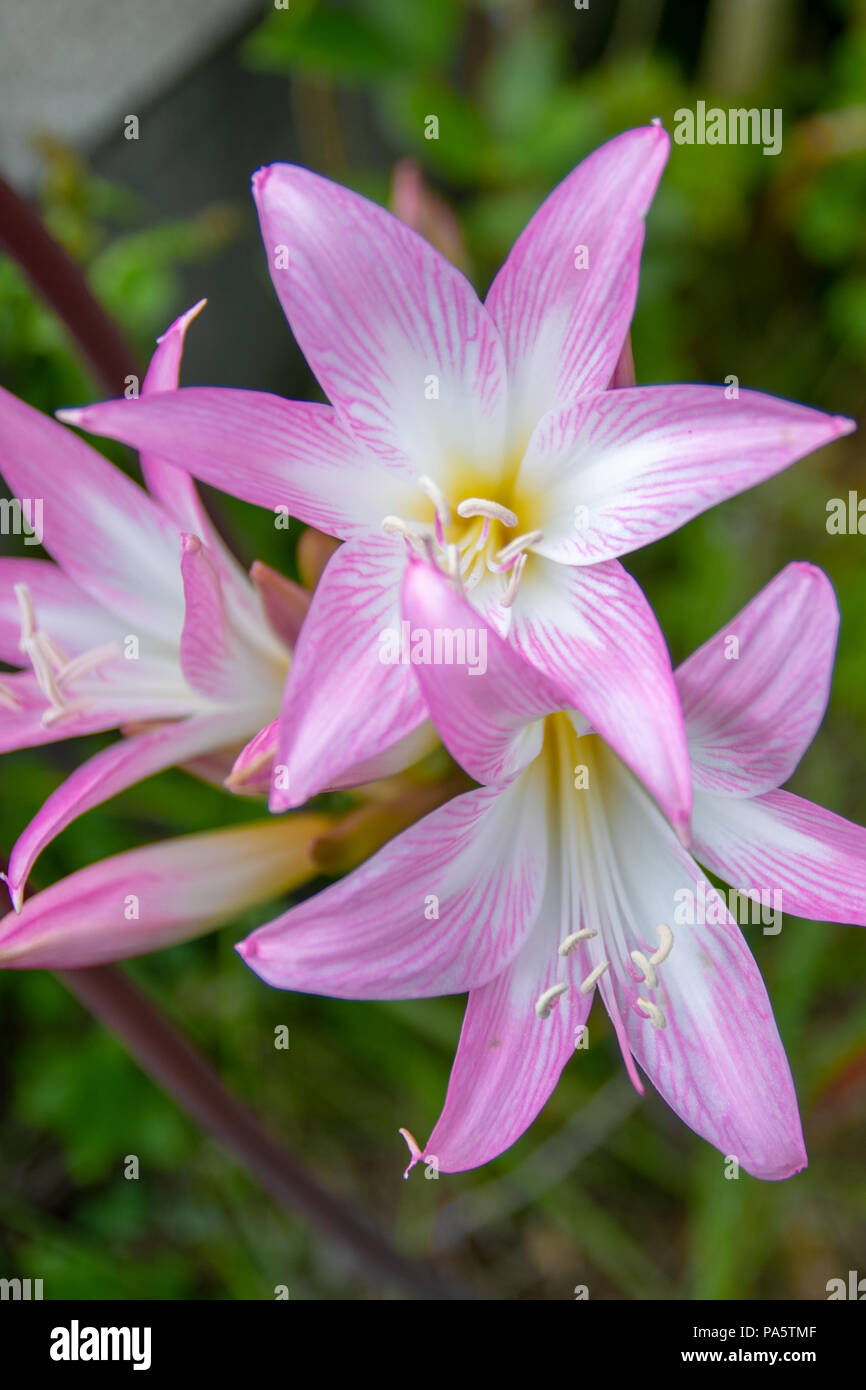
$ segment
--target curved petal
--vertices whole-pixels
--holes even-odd
[[[99,604],[167,641],[177,641],[183,620],[183,600],[179,569],[179,533],[145,492],[70,431],[0,388],[0,471],[17,497],[43,498],[44,545],[68,575]]]
[[[618,557],[667,535],[703,511],[763,481],[819,447],[855,428],[854,423],[780,398],[742,389],[730,400],[725,386],[686,385],[629,387],[607,391],[551,413],[538,423],[522,463],[517,485],[520,514],[545,537],[533,548],[566,564],[588,564]]]
[[[682,714],[665,641],[641,588],[616,560],[590,567],[567,567],[531,554],[512,612],[509,640],[527,660],[568,696],[568,702],[588,720],[651,791],[671,821],[684,834],[690,817],[692,780]]]
[[[0,920],[0,968],[72,969],[123,960],[193,938],[232,920],[235,916],[300,885],[318,873],[308,853],[311,840],[329,824],[327,816],[302,815],[203,834],[185,836],[126,852],[86,867],[27,900],[18,916],[12,913]]]
[[[282,775],[273,784],[270,803],[272,811],[299,804],[338,781],[348,769],[385,751],[423,722],[427,712],[410,665],[388,662],[390,646],[381,639],[384,633],[400,634],[400,581],[406,561],[406,543],[377,531],[358,537],[339,548],[329,562],[316,589],[293,656],[282,707],[278,765]]]
[[[74,819],[135,783],[176,764],[180,764],[242,739],[248,732],[249,716],[233,712],[186,719],[121,740],[102,750],[76,769],[49,797],[17,841],[10,856],[7,881],[14,905],[19,907],[27,878],[38,855]]]
[[[646,215],[668,155],[669,138],[659,125],[627,131],[590,154],[549,196],[521,234],[492,284],[485,303],[503,336],[508,370],[510,438],[516,447],[524,445],[537,422],[549,410],[608,387],[629,328],[635,304]]]
[[[409,515],[410,505],[417,505],[417,489],[360,448],[339,422],[333,408],[319,403],[293,402],[262,392],[226,388],[184,387],[133,400],[114,400],[56,413],[66,422],[153,453],[215,487],[274,512],[279,507],[312,526],[344,539],[377,524],[388,514]]]
[[[297,341],[326,393],[357,438],[385,460],[441,480],[445,466],[456,456],[496,478],[500,464],[505,422],[505,364],[499,333],[465,277],[411,228],[378,205],[304,168],[276,163],[255,173],[253,188],[272,280]]]
[[[260,704],[266,699],[269,686],[273,691],[275,704],[278,700],[287,662],[269,664],[252,645],[243,640],[244,629],[238,629],[231,623],[224,600],[221,577],[210,555],[196,535],[184,535],[181,568],[186,604],[185,617],[180,650],[180,662],[184,677],[192,688],[208,698],[222,702]]]
[[[789,778],[812,741],[821,722],[829,696],[839,619],[833,588],[827,576],[815,566],[795,561],[779,573],[726,626],[694,652],[675,672],[686,724],[696,789],[741,798],[772,790]]]
[[[216,535],[192,480],[187,472],[146,451],[140,455],[140,465],[148,491],[165,509],[181,530],[195,533],[210,544]],[[203,308],[207,301],[201,300],[183,315],[176,319],[159,339],[141,387],[141,394],[145,396],[177,389],[187,327]]]
[[[695,792],[693,853],[707,867],[738,891],[757,890],[773,909],[820,921],[866,925],[866,829],[791,793],[774,790],[747,801]]]
[[[253,970],[272,986],[345,998],[401,999],[460,992],[495,977],[519,951],[534,922],[543,891],[547,855],[543,807],[537,786],[522,779],[500,793],[486,788],[458,796],[397,836],[351,874],[253,933],[236,948]]]
[[[567,706],[568,700],[497,635],[456,589],[454,583],[433,566],[412,558],[407,563],[402,592],[402,610],[409,627],[410,654],[419,659],[413,668],[436,727],[455,760],[478,781],[492,784],[514,776],[537,756],[542,747],[544,715]]]
[[[789,1176],[807,1163],[793,1082],[761,974],[725,904],[678,842],[647,793],[609,751],[601,748],[586,796],[597,798],[592,806],[587,802],[586,834],[579,839],[586,920],[597,922],[601,935],[590,945],[610,962],[598,985],[605,1004],[635,1058],[668,1104],[692,1129],[754,1176],[773,1180]],[[673,947],[657,965],[654,985],[630,956],[635,949],[649,960],[660,944],[655,925],[661,922],[673,929]],[[659,1010],[665,1026],[654,1027],[642,998]],[[714,906],[701,913],[700,903]]]

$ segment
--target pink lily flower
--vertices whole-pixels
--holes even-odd
[[[689,658],[675,673],[687,728],[694,783],[694,857],[684,848],[657,804],[612,747],[582,716],[560,706],[556,689],[492,631],[487,634],[487,672],[474,677],[466,666],[428,664],[415,668],[435,723],[454,758],[483,786],[449,802],[389,843],[357,871],[248,936],[237,948],[253,970],[272,986],[349,998],[407,998],[470,991],[444,1110],[423,1153],[444,1172],[485,1164],[516,1141],[542,1108],[585,1029],[594,993],[600,991],[633,1082],[642,1091],[636,1062],[684,1123],[756,1177],[784,1179],[807,1163],[794,1088],[763,981],[738,925],[698,864],[736,887],[780,891],[785,910],[810,918],[866,924],[866,830],[778,788],[791,775],[820,724],[828,697],[838,620],[833,589],[821,570],[798,562],[787,567],[730,623]],[[403,583],[404,610],[419,629],[481,627],[483,620],[437,569],[413,560]],[[683,897],[708,904],[704,922],[680,926]]]
[[[237,750],[278,711],[290,659],[288,644],[300,625],[307,598],[300,589],[293,607],[283,593],[289,586],[258,566],[250,583],[213,528],[188,475],[147,453],[142,458],[146,492],[68,430],[4,391],[0,392],[0,470],[16,497],[41,500],[45,546],[55,560],[0,558],[0,660],[27,669],[0,677],[0,752],[114,728],[130,733],[83,764],[51,795],[13,848],[6,880],[17,910],[32,864],[45,845],[76,817],[135,782],[177,763],[221,781]],[[200,305],[175,322],[160,341],[141,389],[144,397],[176,387],[186,327]],[[279,605],[284,617],[280,635],[268,618]]]
[[[467,280],[424,239],[384,209],[306,169],[275,163],[252,180],[272,279],[294,335],[332,405],[290,401],[258,392],[198,387],[59,413],[64,420],[154,452],[218,487],[267,508],[286,500],[294,516],[343,540],[317,591],[288,677],[276,747],[271,809],[300,804],[360,760],[375,758],[411,736],[425,718],[424,701],[409,664],[381,661],[380,634],[404,630],[400,594],[408,551],[429,552],[443,569],[458,576],[473,604],[508,642],[527,680],[541,672],[567,707],[578,708],[650,790],[685,838],[692,804],[688,750],[667,648],[651,608],[619,558],[676,529],[698,513],[770,476],[852,427],[851,422],[753,391],[698,385],[627,386],[617,374],[635,304],[645,217],[670,148],[667,133],[654,125],[626,132],[591,154],[551,194],[521,234],[482,304]]]

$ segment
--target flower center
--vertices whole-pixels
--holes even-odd
[[[47,727],[89,707],[90,702],[85,699],[70,699],[68,688],[79,678],[121,655],[120,645],[114,642],[70,658],[46,632],[38,626],[31,593],[27,584],[19,583],[14,586],[20,614],[20,634],[19,649],[28,659],[40,690],[46,698],[48,705],[41,718],[42,725]],[[0,695],[9,708],[20,707],[20,702],[8,686],[1,686]]]
[[[582,884],[582,909],[594,926],[585,926],[563,937],[558,947],[558,957],[565,959],[583,943],[602,937],[589,954],[594,964],[578,986],[580,994],[589,995],[614,962],[619,981],[629,987],[630,1004],[636,1014],[658,1030],[666,1027],[665,1011],[652,995],[659,987],[659,968],[673,951],[674,935],[667,923],[657,925],[657,949],[628,949],[645,934],[641,923],[624,915],[615,838],[611,834],[611,818],[617,795],[617,774],[628,776],[596,734],[579,734],[566,712],[546,718],[543,759],[549,814],[556,819],[563,867],[574,883]],[[571,986],[560,978],[541,993],[534,1004],[537,1018],[545,1020]]]
[[[518,528],[518,516],[514,511],[496,500],[478,496],[466,496],[453,509],[439,485],[427,475],[419,475],[418,483],[433,508],[434,518],[431,526],[390,515],[383,519],[382,526],[386,533],[403,536],[412,546],[455,580],[464,594],[469,594],[486,574],[502,575],[502,592],[499,602],[509,608],[517,596],[530,548],[543,539],[541,530],[531,530],[509,537],[507,533]]]

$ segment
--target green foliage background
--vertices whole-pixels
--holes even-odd
[[[310,166],[385,202],[393,159],[410,154],[459,215],[471,274],[482,291],[530,213],[558,180],[603,139],[658,115],[672,131],[676,109],[696,103],[781,107],[785,147],[776,159],[753,147],[675,147],[650,217],[633,339],[638,382],[739,379],[741,383],[863,419],[866,340],[866,6],[858,0],[677,3],[593,0],[585,12],[562,0],[365,0],[336,4],[291,0],[237,45],[236,63],[286,82],[286,133]],[[383,1227],[409,1253],[433,1252],[481,1297],[567,1299],[584,1283],[593,1298],[822,1298],[827,1280],[866,1263],[866,1178],[862,1161],[866,1087],[866,939],[854,928],[786,919],[780,936],[746,933],[768,982],[801,1100],[811,1168],[784,1184],[724,1180],[722,1159],[680,1124],[652,1093],[638,1103],[623,1074],[615,1042],[599,1010],[591,1018],[592,1047],[577,1054],[537,1124],[506,1156],[477,1173],[402,1183],[401,1124],[426,1135],[441,1106],[463,1007],[457,998],[401,1004],[345,1003],[267,991],[231,950],[252,919],[129,968],[318,1176]],[[0,1273],[44,1278],[46,1297],[272,1298],[275,1284],[288,1284],[292,1298],[378,1298],[384,1291],[348,1272],[327,1244],[278,1209],[193,1127],[47,973],[0,976]],[[866,822],[866,595],[863,536],[828,536],[826,501],[864,487],[863,440],[856,434],[628,560],[660,616],[676,662],[717,629],[789,559],[810,558],[830,573],[843,611],[839,657],[827,720],[791,786],[842,814]],[[87,268],[94,289],[146,356],[154,335],[184,308],[183,266],[214,258],[213,296],[219,296],[219,252],[251,212],[209,208],[184,223],[154,224],[129,192],[95,178],[71,151],[47,147],[42,202],[50,226]],[[83,864],[159,836],[245,819],[259,810],[175,771],[136,788],[72,826],[40,860],[33,881],[38,888]],[[46,411],[102,395],[13,267],[0,260],[0,379]],[[0,847],[5,853],[45,797],[100,739],[3,758]],[[256,555],[292,572],[292,557],[263,514],[219,496],[215,506],[247,562]],[[287,333],[286,395],[316,390]],[[140,1156],[140,1181],[122,1179],[123,1157]],[[274,1051],[275,1025],[290,1026],[290,1050]],[[423,139],[426,114],[439,115],[439,141]],[[262,307],[271,293],[262,262]]]

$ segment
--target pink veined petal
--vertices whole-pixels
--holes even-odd
[[[233,626],[226,611],[220,573],[197,536],[184,535],[181,567],[186,604],[186,610],[180,650],[181,667],[185,678],[193,689],[213,700],[232,703],[264,704],[269,686],[278,689],[279,669],[265,660],[254,647],[243,640],[242,632]]]
[[[216,535],[192,480],[187,472],[163,461],[161,457],[143,451],[140,458],[140,465],[149,494],[158,500],[181,530],[196,533],[210,546]],[[178,389],[186,329],[207,302],[202,300],[173,322],[159,339],[141,387],[141,396]]]
[[[205,544],[210,559],[219,572],[226,609],[236,628],[247,631],[251,637],[262,632],[261,610],[248,578],[220,536],[201,501],[195,484],[188,472],[154,454],[143,452],[140,457],[140,465],[149,492],[158,500],[182,531],[197,535]],[[141,389],[142,397],[177,389],[187,328],[207,302],[202,300],[173,323],[159,339]]]
[[[158,455],[164,460],[233,495],[274,512],[280,507],[309,525],[343,539],[372,526],[378,526],[387,514],[407,515],[410,504],[417,504],[417,491],[410,478],[403,478],[360,448],[329,406],[313,402],[291,402],[267,393],[227,388],[186,387],[133,400],[114,400],[57,413],[59,419]]]
[[[578,1043],[592,1004],[592,996],[580,993],[578,986],[589,970],[583,946],[565,958],[558,955],[558,945],[578,927],[572,883],[557,863],[548,870],[544,896],[535,926],[518,955],[494,980],[470,992],[444,1108],[425,1149],[425,1159],[444,1172],[463,1171],[489,1162],[510,1147],[529,1128],[555,1088],[561,1072]],[[547,990],[563,982],[569,989],[551,1005],[548,1017],[539,1019],[535,1005]],[[554,839],[546,827],[552,861]]]
[[[435,726],[429,719],[425,720],[397,742],[380,753],[355,764],[348,768],[333,782],[332,787],[336,789],[356,787],[395,775],[412,766],[441,746]]]
[[[505,425],[505,362],[499,333],[465,277],[416,232],[378,205],[304,168],[276,163],[254,174],[253,189],[272,280],[296,339],[325,392],[358,439],[391,464],[442,480],[443,472],[455,457],[497,478],[500,467]]]
[[[598,801],[588,819],[589,833],[581,847],[581,889],[587,921],[598,920],[602,934],[590,944],[609,961],[609,970],[600,977],[599,989],[612,1019],[619,1021],[633,1055],[671,1108],[698,1134],[754,1176],[772,1180],[786,1178],[807,1164],[792,1077],[761,975],[736,923],[644,790],[606,749],[599,760]],[[656,965],[656,985],[645,979],[643,967],[631,960],[631,950],[638,949],[649,959],[661,943],[656,928],[661,921],[673,929],[674,941],[670,954]],[[701,895],[714,900],[720,922],[688,923],[684,903],[694,904],[692,916],[699,919]],[[666,1026],[654,1027],[640,998],[660,1008]]]
[[[708,508],[753,486],[855,427],[854,423],[777,397],[742,389],[736,398],[728,399],[725,386],[685,385],[629,387],[607,391],[551,412],[538,422],[521,465],[517,486],[521,514],[545,536],[534,549],[566,564],[588,564],[621,556],[665,536]]]
[[[269,803],[273,811],[300,804],[318,792],[337,783],[350,768],[384,752],[418,727],[427,713],[411,666],[384,662],[383,631],[400,633],[399,588],[406,559],[405,542],[373,531],[346,543],[331,558],[317,587],[292,660],[282,706],[278,767]]]
[[[532,927],[542,895],[546,868],[545,820],[534,789],[521,782],[501,792],[484,788],[456,797],[393,839],[354,872],[247,937],[237,948],[249,966],[271,986],[344,998],[417,998],[460,992],[495,977],[517,954]]]
[[[0,470],[16,497],[43,498],[44,546],[70,577],[98,603],[130,623],[167,641],[177,641],[182,624],[183,600],[178,564],[178,532],[148,495],[77,436],[7,392],[0,389]]]
[[[540,556],[530,555],[512,612],[509,640],[525,659],[566,694],[569,703],[589,721],[650,790],[677,829],[685,834],[690,816],[692,782],[683,719],[666,645],[655,617],[639,585],[616,560],[591,567],[565,567]]]
[[[774,789],[789,778],[818,731],[829,696],[839,617],[832,585],[826,575],[815,566],[795,561],[779,573],[732,619],[678,668],[675,675],[682,703],[696,788],[740,799]]]
[[[260,561],[254,561],[250,571],[250,578],[257,592],[264,614],[272,632],[277,636],[288,651],[293,649],[308,611],[311,597],[310,591]]]
[[[14,906],[20,905],[24,886],[35,861],[44,848],[78,816],[113,797],[126,788],[164,769],[242,740],[249,731],[249,713],[233,712],[192,717],[123,739],[102,750],[76,769],[48,798],[17,841],[10,856],[7,879]]]
[[[820,921],[866,925],[866,829],[830,811],[785,791],[773,790],[749,800],[737,800],[696,791],[693,852],[699,860],[737,891],[757,890],[760,902],[771,911],[777,910]]]
[[[0,562],[0,660],[12,665],[26,666],[28,660],[20,651],[20,609],[15,593],[15,584],[26,584],[30,591],[38,624],[71,656],[101,647],[121,638],[125,631],[121,620],[97,604],[54,563],[39,559],[1,557]]]
[[[238,794],[257,795],[267,795],[271,784],[273,769],[276,762],[279,737],[279,719],[277,718],[257,732],[236,757],[226,782],[228,789]]]
[[[0,968],[79,968],[138,956],[192,938],[232,920],[235,916],[297,886],[315,873],[306,846],[328,823],[323,816],[303,815],[284,820],[271,820],[205,834],[185,836],[126,852],[81,869],[26,901],[19,915],[11,913],[0,920]]]
[[[628,331],[636,299],[645,218],[667,158],[670,140],[660,125],[625,132],[593,152],[552,192],[522,232],[492,284],[485,304],[503,335],[508,371],[509,439],[520,448],[545,412],[609,386]]]
[[[402,592],[402,611],[413,640],[426,637],[430,641],[426,659],[413,667],[435,726],[453,757],[478,781],[492,783],[509,779],[529,764],[541,752],[544,715],[568,706],[568,699],[512,648],[508,646],[437,568],[413,558],[407,563]]]

